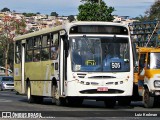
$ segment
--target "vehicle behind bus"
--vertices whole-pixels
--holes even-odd
[[[136,78],[135,76],[135,85],[138,87],[135,87],[134,91],[137,91],[138,94],[135,94],[139,96],[140,96],[143,103],[146,108],[150,108],[158,105],[159,104],[160,92],[160,48],[146,47],[139,47],[137,48],[138,58],[138,73]],[[138,96],[134,96],[136,97]]]

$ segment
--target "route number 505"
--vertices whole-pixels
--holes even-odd
[[[112,62],[111,64],[111,68],[114,69],[121,69],[121,63],[119,62]]]

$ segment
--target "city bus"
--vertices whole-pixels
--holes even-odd
[[[127,25],[121,23],[105,22],[73,22],[71,23],[65,23],[64,25],[46,29],[23,35],[15,38],[15,52],[14,69],[15,89],[18,93],[27,94],[28,102],[42,102],[44,97],[48,97],[52,98],[52,102],[58,105],[81,105],[84,99],[93,99],[99,101],[104,101],[105,107],[114,107],[117,100],[120,105],[130,105],[133,88],[133,78],[134,74],[133,67],[133,58],[132,47],[129,30]]]

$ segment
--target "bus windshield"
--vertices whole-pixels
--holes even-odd
[[[71,56],[72,66],[72,70],[75,72],[86,72],[90,71],[95,72],[103,72],[101,71],[108,72],[116,72],[123,71],[125,72],[130,70],[129,45],[129,38],[127,37],[115,37],[117,36],[111,37],[89,37],[83,36],[81,37],[70,37]]]
[[[151,64],[149,65],[148,63],[148,68],[150,65],[150,69],[160,69],[160,53],[150,53],[150,62],[147,62]]]

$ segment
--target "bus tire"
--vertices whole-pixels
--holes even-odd
[[[115,98],[107,98],[104,102],[106,108],[114,108],[114,105],[115,107],[116,102]]]
[[[30,82],[27,86],[27,98],[29,103],[32,103],[36,100],[35,99],[33,95],[31,95],[31,87]]]
[[[55,100],[55,104],[58,106],[64,106],[66,103],[65,98],[59,98]]]
[[[65,105],[66,101],[65,102],[65,98],[61,98],[59,95],[58,89],[57,85],[53,85],[52,88],[52,103],[54,103],[58,106],[62,106]]]
[[[152,108],[154,104],[154,97],[151,97],[148,89],[146,87],[144,90],[143,99],[143,103],[145,108]]]

